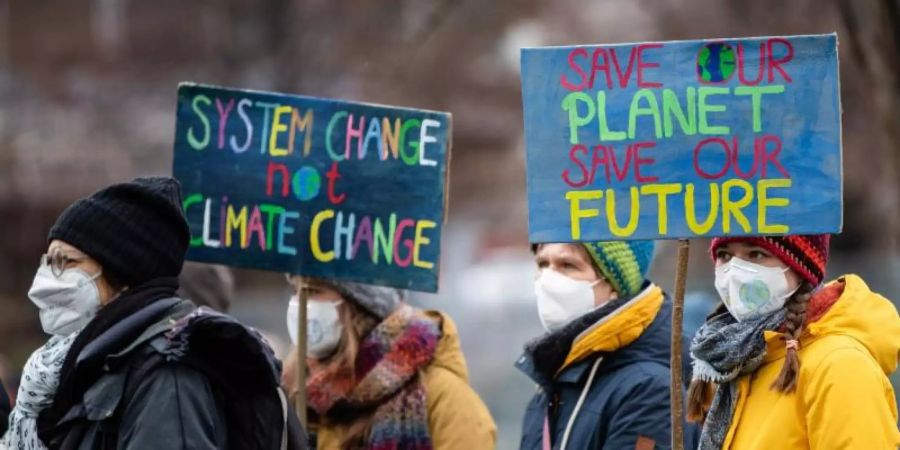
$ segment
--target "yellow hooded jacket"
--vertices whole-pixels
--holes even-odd
[[[779,333],[766,332],[767,357],[756,373],[739,378],[739,393],[732,422],[722,449],[742,450],[746,449],[877,450],[896,450],[900,444],[900,433],[897,426],[898,412],[893,389],[887,376],[897,368],[900,345],[900,321],[897,310],[891,302],[873,291],[856,275],[847,275],[841,279],[845,284],[844,290],[835,304],[818,320],[806,326],[801,337],[799,354],[801,366],[796,393],[786,394],[769,389],[782,368],[786,351]]]
[[[496,434],[496,427],[488,410],[481,399],[468,383],[467,367],[461,349],[457,329],[450,317],[435,311],[427,311],[430,316],[441,323],[443,335],[438,344],[433,361],[424,369],[422,374],[426,395],[429,429],[432,440],[432,448],[440,450],[486,450],[495,448]],[[348,429],[345,425],[323,422],[317,428],[317,449],[341,449],[341,444],[346,438]]]

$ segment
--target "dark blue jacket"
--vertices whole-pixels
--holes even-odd
[[[571,425],[566,450],[597,449],[609,450],[670,449],[670,401],[669,394],[670,372],[669,366],[671,321],[671,302],[667,296],[657,316],[644,333],[631,344],[611,353],[593,355],[567,368],[552,381],[537,371],[528,352],[518,360],[516,366],[538,383],[538,390],[528,406],[525,414],[520,448],[524,450],[542,450],[543,426],[548,411],[552,411],[548,421],[553,449],[560,449],[566,428]],[[685,429],[685,449],[696,448],[696,427]],[[581,395],[585,396],[573,420],[573,415]],[[592,370],[596,372],[587,387]]]

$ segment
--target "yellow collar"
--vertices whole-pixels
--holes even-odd
[[[662,290],[654,284],[650,284],[646,289],[617,309],[601,319],[576,337],[565,361],[559,370],[560,372],[570,365],[598,352],[610,352],[615,351],[632,343],[649,327],[662,307],[664,296]]]

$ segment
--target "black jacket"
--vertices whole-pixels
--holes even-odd
[[[6,431],[8,427],[8,419],[11,409],[10,401],[4,386],[2,380],[0,380],[0,436],[2,436]]]
[[[260,449],[305,448],[304,436],[288,436],[287,431],[296,420],[279,388],[280,365],[257,333],[228,316],[203,308],[197,309],[189,301],[171,297],[153,303],[107,330],[83,349],[77,356],[78,362],[102,359],[104,373],[95,379],[87,381],[81,402],[72,407],[58,423],[42,427],[41,436],[50,449],[78,450],[99,449]],[[132,342],[114,342],[121,336],[133,336],[128,327],[144,330]],[[293,437],[293,446],[284,444]],[[105,352],[110,348],[122,349],[114,352]]]

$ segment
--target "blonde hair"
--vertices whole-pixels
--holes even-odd
[[[335,353],[320,362],[326,369],[338,375],[343,376],[355,377],[356,369],[356,360],[361,342],[370,331],[378,324],[379,320],[373,315],[346,298],[338,307],[340,319],[342,326],[342,333],[339,345]]]

